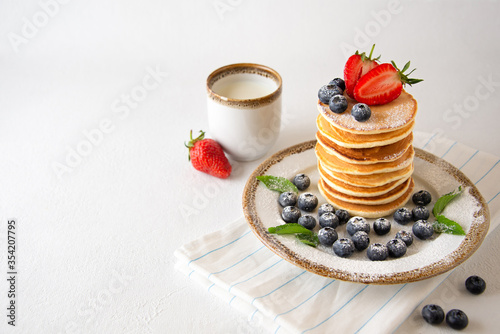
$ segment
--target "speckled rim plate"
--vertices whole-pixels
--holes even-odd
[[[299,267],[318,275],[350,282],[378,284],[395,284],[413,282],[429,278],[447,272],[462,263],[477,250],[487,233],[489,226],[489,211],[484,199],[472,182],[453,165],[423,150],[415,148],[415,167],[414,178],[416,182],[415,190],[430,188],[434,201],[427,207],[431,208],[437,197],[461,185],[467,190],[447,207],[446,215],[451,219],[455,219],[460,222],[466,232],[466,236],[457,236],[446,234],[436,235],[434,240],[416,241],[421,243],[415,254],[409,254],[413,246],[408,247],[408,253],[403,258],[372,262],[358,254],[356,259],[343,259],[322,249],[316,249],[298,242],[291,236],[281,236],[268,233],[267,228],[284,223],[279,216],[280,207],[277,203],[278,193],[269,190],[257,180],[256,176],[268,174],[291,178],[299,172],[306,171],[312,181],[311,187],[317,187],[315,183],[318,179],[314,149],[316,139],[293,146],[278,152],[259,165],[249,178],[243,191],[243,209],[246,220],[254,234],[271,250],[282,258]],[[319,204],[326,202],[318,192]],[[410,200],[407,206],[413,206]],[[433,169],[434,173],[425,172]],[[404,228],[411,230],[411,225]],[[370,232],[371,240],[374,233]],[[452,211],[457,211],[455,217]],[[397,229],[390,232],[395,234]]]

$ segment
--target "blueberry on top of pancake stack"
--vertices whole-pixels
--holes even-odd
[[[405,72],[410,68],[410,61],[399,71],[395,63],[379,63],[379,58],[372,59],[373,46],[369,55],[357,52],[347,60],[344,70],[344,79],[337,78],[321,88],[318,93],[317,142],[315,152],[318,159],[318,169],[320,174],[319,189],[325,199],[335,207],[346,210],[352,215],[375,218],[391,214],[406,203],[413,192],[414,184],[412,177],[414,152],[413,145],[413,130],[417,108],[417,101],[403,89],[404,84],[412,85],[423,80],[409,78]]]

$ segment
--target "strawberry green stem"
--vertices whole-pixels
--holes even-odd
[[[193,148],[196,142],[203,140],[205,135],[205,132],[201,130],[199,136],[193,139],[193,132],[194,131],[190,130],[190,141],[184,143],[185,145],[189,150],[190,153],[191,148]],[[190,162],[190,154],[188,154],[188,159]]]

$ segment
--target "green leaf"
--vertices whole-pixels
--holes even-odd
[[[283,177],[279,177],[268,175],[265,175],[261,176],[257,176],[256,178],[262,182],[268,189],[282,193],[283,192],[291,192],[298,193],[298,189],[297,188],[292,182],[287,179]]]
[[[435,217],[439,216],[443,211],[445,208],[449,203],[463,192],[463,190],[461,186],[460,185],[458,189],[451,192],[440,197],[435,204],[432,211]]]
[[[310,234],[314,233],[312,231],[307,229],[301,225],[297,223],[288,223],[290,224],[285,224],[274,227],[269,227],[268,229],[269,233],[278,234],[295,234],[299,233],[312,235]]]
[[[317,247],[319,243],[319,240],[317,234],[313,233],[314,234],[306,234],[300,233],[302,234],[296,234],[296,238],[301,242],[305,244],[313,247]]]
[[[433,227],[435,232],[438,233],[445,233],[457,235],[464,235],[466,234],[460,225],[454,221],[449,219],[442,215],[437,215],[439,216],[436,216],[437,221],[433,223]]]

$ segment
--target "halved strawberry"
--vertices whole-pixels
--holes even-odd
[[[371,59],[375,45],[374,43],[368,57],[363,51],[360,55],[358,51],[348,59],[344,68],[344,79],[346,87],[345,91],[347,95],[352,98],[354,97],[353,93],[355,85],[362,76],[372,69],[378,66],[377,60],[381,57],[380,56],[372,60]]]
[[[401,93],[404,84],[413,85],[424,80],[420,79],[407,78],[414,70],[407,74],[403,74],[410,67],[410,62],[406,63],[402,70],[399,70],[394,62],[392,60],[392,64],[387,63],[381,64],[371,70],[359,79],[354,89],[354,98],[359,102],[371,105],[379,105],[388,103],[396,99]]]

